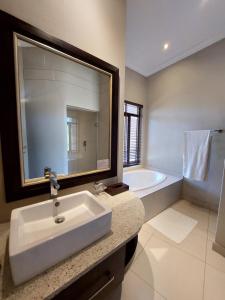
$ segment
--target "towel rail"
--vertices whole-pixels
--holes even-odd
[[[218,133],[223,133],[225,130],[223,129],[213,129],[215,130],[211,130],[211,132]]]

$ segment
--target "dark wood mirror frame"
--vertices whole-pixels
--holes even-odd
[[[49,182],[41,182],[30,185],[23,186],[22,181],[20,161],[19,134],[19,130],[17,116],[17,105],[15,77],[14,58],[14,46],[13,33],[15,32],[47,45],[96,67],[108,72],[112,75],[112,108],[111,112],[112,116],[111,141],[111,169],[106,171],[60,179],[59,184],[62,189],[108,178],[113,177],[117,175],[117,152],[118,130],[118,108],[119,86],[119,69],[88,53],[46,33],[33,26],[10,15],[0,10],[0,80],[1,100],[0,121],[1,139],[3,166],[5,187],[6,201],[9,202],[46,193],[49,192]]]

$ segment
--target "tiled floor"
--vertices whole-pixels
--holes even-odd
[[[139,242],[134,260],[124,279],[122,290],[122,300],[184,300],[225,300],[225,258],[218,254],[212,250],[212,242],[214,238],[216,227],[216,214],[206,209],[198,207],[184,200],[174,203],[172,207],[178,211],[197,220],[198,224],[188,236],[180,245],[170,240],[154,229],[147,223],[143,225],[139,235]]]

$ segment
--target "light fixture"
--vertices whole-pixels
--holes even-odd
[[[164,50],[167,50],[169,48],[169,44],[167,43],[165,43],[163,47]]]

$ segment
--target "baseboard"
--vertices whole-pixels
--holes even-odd
[[[212,249],[216,251],[218,253],[225,257],[225,249],[222,245],[218,244],[215,240],[213,243]]]
[[[194,198],[195,197],[184,196],[183,192],[181,198],[182,199],[188,201],[193,204],[200,207],[211,210],[212,211],[216,213],[218,213],[218,204],[212,205],[211,203],[205,202],[201,200]]]

